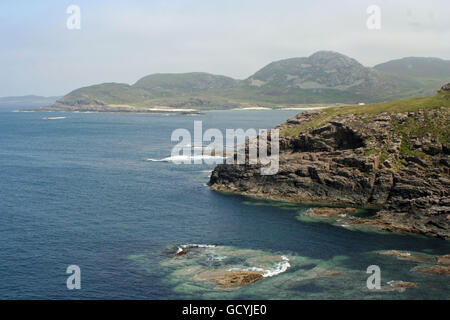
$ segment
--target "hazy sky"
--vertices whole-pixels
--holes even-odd
[[[0,71],[0,96],[33,94],[42,95],[63,95],[79,87],[104,82],[118,82],[133,83],[143,76],[153,73],[203,71],[240,78],[246,78],[271,61],[293,57],[308,56],[318,50],[331,50],[340,52],[356,59],[367,66],[406,56],[430,56],[450,59],[450,0],[444,0],[377,0],[316,0],[312,1],[292,0],[149,0],[145,1],[127,0],[108,1],[76,0],[67,1],[55,0],[2,0],[0,4]],[[366,26],[368,5],[377,4],[381,9],[381,30],[369,30]],[[72,4],[78,5],[81,10],[81,30],[67,30],[67,7]]]

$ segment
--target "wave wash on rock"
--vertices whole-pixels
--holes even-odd
[[[273,175],[277,173],[279,169],[279,129],[271,129],[270,133],[266,130],[259,129],[259,136],[256,130],[251,128],[244,131],[243,129],[226,129],[225,140],[221,130],[214,128],[209,128],[203,133],[202,121],[194,121],[194,132],[193,141],[189,130],[183,128],[179,128],[173,131],[171,138],[171,142],[179,142],[172,148],[170,160],[176,164],[202,164],[203,160],[207,164],[212,164],[223,163],[223,159],[228,164],[236,164],[238,165],[248,163],[254,165],[259,165],[261,170],[261,175]],[[191,155],[195,149],[201,149],[200,154]]]

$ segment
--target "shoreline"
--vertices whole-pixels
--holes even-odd
[[[332,106],[323,107],[288,107],[284,108],[276,107],[253,107],[235,108],[229,109],[225,108],[219,109],[184,109],[176,108],[172,109],[160,108],[138,109],[129,109],[131,110],[116,108],[108,108],[101,110],[89,110],[77,109],[69,110],[47,109],[24,109],[12,110],[8,112],[55,112],[86,113],[129,113],[140,114],[144,113],[149,114],[174,114],[197,115],[201,115],[206,112],[217,111],[306,111],[323,110]]]
[[[97,113],[109,113],[114,114],[112,113],[123,114],[162,114],[185,115],[204,115],[204,113],[200,111],[181,111],[175,110],[177,111],[167,110],[141,110],[143,111],[135,110],[131,111],[121,110],[98,110],[92,111],[70,110],[44,110],[35,109],[31,110],[13,110],[9,112],[30,113],[76,113],[90,114]]]

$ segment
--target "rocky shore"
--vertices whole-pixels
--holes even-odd
[[[446,239],[450,239],[450,160],[449,127],[450,85],[445,85],[434,97],[418,99],[401,100],[387,103],[355,107],[330,108],[321,111],[301,113],[277,127],[280,131],[280,145],[279,170],[277,174],[266,176],[260,174],[260,164],[222,164],[217,166],[212,173],[209,184],[213,190],[236,193],[270,199],[299,202],[329,204],[352,207],[367,207],[379,209],[375,216],[367,219],[347,219],[349,224],[364,224],[388,231],[414,233]],[[341,212],[331,208],[327,211],[316,211],[316,216],[351,215],[350,211]]]

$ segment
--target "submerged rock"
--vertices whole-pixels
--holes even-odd
[[[307,216],[312,217],[324,217],[328,218],[333,217],[338,217],[344,215],[351,214],[356,212],[356,208],[336,208],[322,207],[318,207],[320,208],[315,208],[311,209],[307,212]]]
[[[235,248],[230,246],[221,246],[202,244],[184,244],[175,247],[176,251],[174,254],[174,248],[168,249],[168,258],[162,261],[162,265],[171,270],[173,279],[181,279],[183,283],[189,283],[194,286],[208,286],[212,283],[220,286],[217,288],[231,288],[249,285],[264,278],[272,278],[284,273],[290,268],[289,257],[282,255],[277,255],[258,250],[244,249]]]
[[[450,275],[450,266],[436,265],[432,266],[418,266],[413,269],[413,271],[417,271],[425,273],[440,275]]]
[[[446,255],[440,256],[438,259],[438,264],[441,265],[450,265],[450,254],[448,254]]]
[[[388,251],[384,251],[378,252],[379,254],[386,255],[394,256],[401,260],[406,260],[419,263],[420,264],[411,270],[430,274],[445,275],[450,275],[450,255],[436,256],[420,253],[406,252],[394,250],[390,250]]]
[[[401,281],[389,281],[388,283],[391,287],[398,288],[419,288],[419,285],[415,283],[411,282]]]
[[[393,231],[393,226],[388,224],[383,220],[378,218],[378,214],[371,218],[366,218],[358,217],[354,215],[358,209],[354,208],[337,208],[322,207],[318,208],[314,208],[307,211],[305,215],[307,217],[315,219],[327,219],[335,224],[348,227],[349,226],[363,226],[370,229],[386,230]]]
[[[416,253],[406,252],[394,250],[391,250],[387,251],[383,251],[379,252],[379,254],[396,256],[398,259],[402,260],[406,260],[416,262],[436,262],[437,258],[433,256],[429,255]]]
[[[325,271],[321,274],[320,273],[319,277],[328,277],[332,276],[339,275],[342,273],[334,270],[327,270]]]

